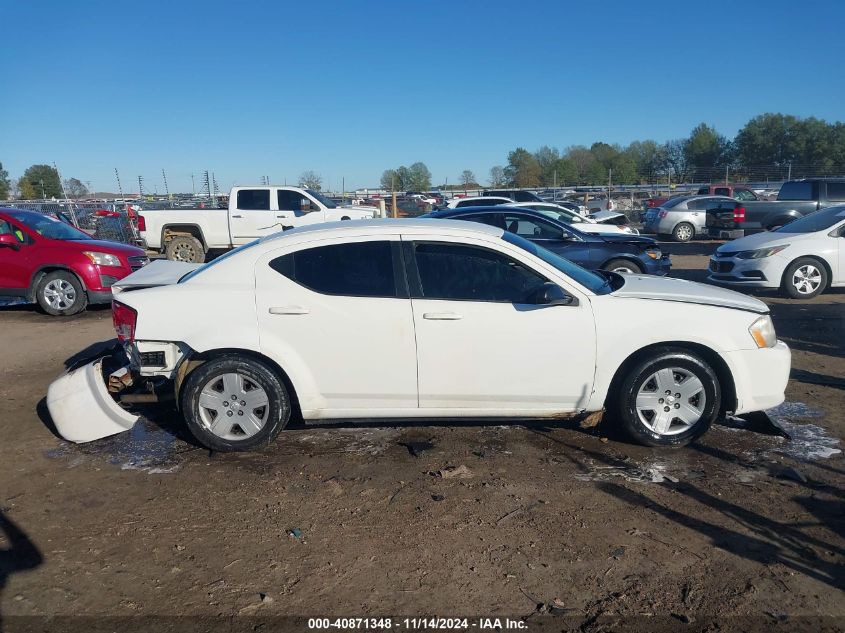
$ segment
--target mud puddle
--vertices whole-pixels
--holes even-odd
[[[734,418],[714,426],[699,442],[680,450],[653,449],[619,442],[589,448],[581,446],[586,436],[574,429],[557,429],[577,441],[562,441],[564,456],[550,458],[555,462],[576,467],[574,478],[583,481],[603,481],[618,479],[638,483],[662,483],[710,477],[725,478],[749,484],[768,473],[768,466],[782,455],[800,461],[825,459],[841,452],[840,441],[818,425],[802,421],[823,419],[823,414],[799,402],[788,402],[768,412],[773,421],[791,436],[791,440],[777,435],[773,427]],[[425,435],[426,442],[436,439],[437,452],[470,452],[478,457],[511,456],[513,449],[527,441],[533,444],[540,435],[535,430],[530,437],[525,435],[526,427],[515,426],[484,426],[472,428],[468,437],[456,427],[419,427],[411,426],[293,427],[282,432],[276,442],[266,450],[254,453],[216,454],[217,461],[229,460],[233,466],[254,466],[264,468],[295,457],[340,454],[365,460],[383,456],[391,449],[396,450],[397,459],[408,454],[407,444]],[[164,421],[155,422],[142,418],[129,432],[81,445],[64,442],[47,453],[47,457],[66,459],[69,467],[103,463],[125,470],[137,470],[152,474],[176,473],[193,455],[206,457],[208,452],[177,437]],[[548,438],[532,448],[543,451],[549,450]]]
[[[80,444],[62,441],[57,447],[46,452],[48,457],[66,459],[69,467],[77,467],[88,464],[105,463],[126,470],[137,470],[152,474],[163,474],[176,472],[186,460],[187,454],[200,449],[180,439],[167,430],[142,417],[131,430],[92,442]]]

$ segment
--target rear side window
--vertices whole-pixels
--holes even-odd
[[[664,208],[672,208],[681,204],[687,200],[682,197],[677,197],[679,198],[674,198],[667,201],[661,205]]]
[[[757,199],[756,195],[751,191],[743,189],[736,189],[733,196],[736,200],[745,201],[752,201]]]
[[[522,303],[547,280],[521,263],[501,253],[480,247],[448,243],[416,243],[414,250],[423,298],[431,299],[513,303]]]
[[[845,201],[845,182],[829,182],[827,185],[827,194],[828,200],[835,201]]]
[[[269,189],[248,189],[246,190],[239,190],[237,194],[237,208],[243,210],[270,210],[270,193]]]
[[[321,246],[298,251],[275,259],[269,263],[272,269],[302,286],[320,294],[366,297],[384,297],[393,298],[397,296],[391,244],[388,240]]]
[[[791,182],[787,182],[783,184],[778,195],[778,200],[813,200],[813,183],[801,181],[795,181]]]

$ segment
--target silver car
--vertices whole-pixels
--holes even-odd
[[[686,242],[697,236],[707,235],[706,220],[706,209],[715,207],[717,202],[733,200],[725,196],[682,196],[669,199],[660,206],[648,210],[645,216],[643,232],[648,233],[655,233],[659,236],[670,236],[675,242]]]

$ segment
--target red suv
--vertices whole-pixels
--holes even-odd
[[[107,303],[111,301],[111,285],[148,263],[149,259],[141,248],[124,244],[93,239],[90,235],[54,218],[36,212],[13,209],[0,209],[0,296],[15,296],[38,302],[44,311],[51,315],[72,315],[84,310],[88,303]]]

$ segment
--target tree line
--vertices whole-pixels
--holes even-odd
[[[508,153],[507,165],[490,168],[489,182],[492,186],[541,187],[576,185],[649,184],[660,182],[697,182],[721,179],[728,176],[735,180],[840,175],[845,171],[845,123],[831,123],[812,117],[803,119],[792,115],[767,113],[751,118],[732,140],[719,133],[714,127],[701,123],[690,132],[689,136],[660,143],[653,140],[633,141],[627,147],[598,141],[589,146],[571,146],[562,151],[545,145],[531,153],[521,146]]]
[[[63,198],[65,194],[71,198],[79,198],[87,196],[89,192],[84,183],[76,178],[68,178],[62,182],[55,167],[44,164],[32,165],[24,172],[23,176],[16,180],[11,179],[7,171],[0,162],[0,200],[6,200],[15,197],[22,199],[40,199]]]

